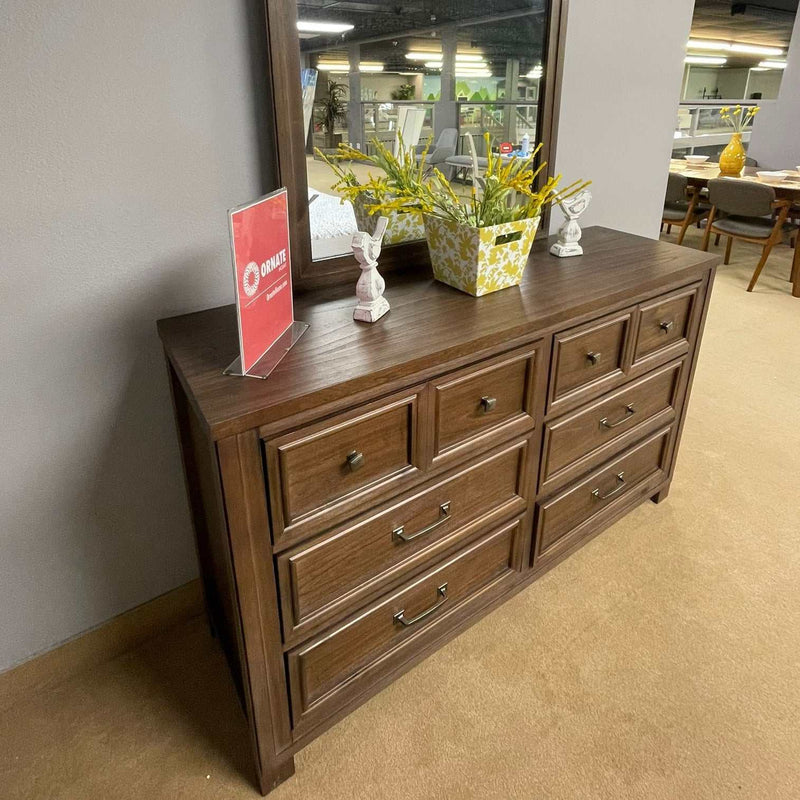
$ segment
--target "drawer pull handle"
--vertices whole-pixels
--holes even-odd
[[[631,403],[625,406],[625,415],[617,421],[612,423],[608,421],[607,417],[600,420],[600,424],[606,428],[611,429],[615,428],[623,424],[635,413],[635,409]]]
[[[432,614],[446,602],[447,598],[447,588],[448,584],[446,582],[437,588],[437,596],[439,599],[430,607],[426,610],[422,612],[415,617],[408,619],[404,616],[404,609],[394,614],[393,618],[395,622],[400,624],[405,627],[411,626],[423,620]]]
[[[592,496],[600,500],[605,500],[610,498],[622,491],[625,487],[624,472],[619,472],[616,477],[619,484],[618,487],[605,495],[601,495],[599,488],[592,490]]]
[[[668,321],[663,321],[659,324],[659,328],[664,331],[665,334],[670,332],[674,325],[673,319]]]
[[[598,364],[602,355],[601,352],[593,352],[586,353],[586,357],[592,366],[594,366]]]
[[[365,459],[363,453],[359,451],[353,451],[347,454],[346,459],[348,465],[351,471],[354,472],[361,468],[365,464]]]
[[[407,536],[404,531],[404,526],[400,526],[392,530],[393,538],[403,542],[409,542],[427,534],[446,522],[450,518],[451,502],[447,501],[439,506],[440,515],[438,520],[415,533]]]
[[[488,413],[494,409],[497,402],[496,398],[487,396],[483,396],[480,400],[481,407],[484,413]]]

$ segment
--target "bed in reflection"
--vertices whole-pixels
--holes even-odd
[[[310,224],[312,247],[312,256],[315,260],[350,253],[352,236],[357,232],[358,228],[352,204],[347,200],[342,201],[340,197],[309,187],[308,191]]]

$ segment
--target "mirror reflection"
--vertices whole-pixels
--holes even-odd
[[[341,143],[373,156],[380,143],[398,155],[401,141],[418,158],[428,144],[427,165],[440,169],[466,195],[470,194],[474,171],[485,165],[487,143],[496,153],[527,153],[537,145],[548,8],[548,0],[493,0],[462,2],[423,0],[391,4],[376,0],[332,3],[320,0],[298,3],[298,29],[300,37],[309,211],[313,256],[316,260],[350,253],[351,236],[359,229],[371,231],[374,225],[360,202],[352,203],[331,187],[337,180],[321,156],[333,154]],[[392,220],[384,242],[391,245],[423,238],[422,224],[414,218]],[[378,166],[350,161],[343,165],[362,183],[381,170]]]

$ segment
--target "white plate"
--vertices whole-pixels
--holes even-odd
[[[684,157],[685,161],[689,164],[695,166],[699,166],[704,164],[708,160],[709,156],[689,155]]]
[[[757,171],[757,176],[762,182],[769,183],[781,183],[787,178],[786,173],[782,171]]]

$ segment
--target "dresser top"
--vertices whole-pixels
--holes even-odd
[[[553,239],[536,242],[521,286],[474,298],[435,281],[426,272],[396,273],[386,276],[390,312],[374,325],[352,320],[358,271],[354,262],[353,284],[314,290],[295,298],[295,317],[311,326],[267,380],[222,375],[222,370],[239,355],[235,307],[231,305],[160,320],[157,327],[167,354],[189,398],[215,439],[369,392],[379,384],[387,388],[398,387],[416,373],[434,372],[442,363],[470,357],[508,341],[569,326],[584,317],[627,305],[667,287],[696,279],[720,260],[714,255],[595,226],[583,231],[584,256],[560,259],[547,253]]]

